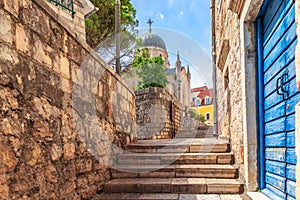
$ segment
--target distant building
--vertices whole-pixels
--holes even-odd
[[[205,117],[206,122],[208,125],[212,125],[214,120],[213,98],[213,89],[208,89],[207,85],[202,87],[200,87],[191,89],[191,105],[190,109],[194,110],[195,111]]]
[[[191,75],[189,67],[190,66],[184,67],[181,62],[179,52],[177,54],[177,59],[175,67],[171,68],[168,54],[166,45],[163,39],[158,35],[152,32],[151,26],[152,22],[149,20],[150,25],[149,32],[148,32],[142,36],[144,47],[148,48],[150,57],[154,57],[161,56],[164,62],[166,69],[167,78],[169,83],[166,88],[168,90],[175,96],[182,105],[182,109],[190,107],[190,89]],[[134,90],[138,83],[138,79],[131,74],[131,75],[126,74],[127,84]],[[126,72],[129,69],[125,69]]]
[[[178,51],[177,58],[175,68],[173,68],[167,69],[166,74],[167,72],[167,78],[169,82],[167,86],[168,89],[174,93],[178,100],[182,103],[184,109],[185,108],[189,108],[190,104],[190,86],[191,76],[189,68],[189,66],[186,67],[188,68],[183,67],[181,63],[180,58],[179,52]]]

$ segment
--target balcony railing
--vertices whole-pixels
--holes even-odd
[[[50,2],[56,5],[57,6],[59,6],[68,11],[72,14],[72,18],[74,18],[75,14],[74,5],[74,0],[47,0]]]

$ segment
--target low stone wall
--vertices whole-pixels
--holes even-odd
[[[104,183],[110,179],[109,166],[113,161],[112,156],[121,151],[126,144],[135,140],[135,95],[121,82],[119,77],[83,42],[68,31],[68,26],[59,20],[59,16],[51,10],[45,0],[0,0],[0,164],[0,199],[87,199],[103,189]]]
[[[174,137],[179,130],[181,126],[182,110],[181,105],[175,97],[166,90],[162,88],[149,88],[141,90],[135,92],[136,96],[136,105],[137,125],[137,129],[138,139],[169,139]],[[173,115],[171,112],[172,109]]]
[[[201,127],[206,127],[207,125],[205,123],[198,120],[194,119],[189,116],[184,116],[183,119],[182,125],[182,129],[191,130],[196,130]]]

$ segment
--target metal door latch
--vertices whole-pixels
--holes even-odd
[[[284,100],[284,98],[289,96],[289,92],[287,86],[286,88],[288,79],[288,72],[289,72],[287,69],[286,71],[282,76],[277,79],[276,84],[276,88],[277,94],[282,96],[283,98]]]

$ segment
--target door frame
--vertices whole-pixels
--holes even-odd
[[[265,177],[266,179],[265,160],[265,138],[264,133],[265,129],[264,118],[265,113],[264,110],[264,74],[263,45],[263,36],[262,17],[264,14],[270,1],[271,0],[265,0],[260,10],[255,22],[256,35],[257,63],[257,68],[256,66],[257,74],[257,98],[257,105],[256,103],[258,114],[257,118],[258,132],[258,168],[258,181],[259,189],[261,190],[266,188],[266,184]]]
[[[258,164],[258,176],[259,174],[258,180],[259,188],[260,190],[264,189],[266,185],[265,180],[266,175],[265,172],[265,151],[264,130],[264,115],[265,113],[263,107],[264,109],[264,93],[263,91],[264,85],[262,80],[264,75],[263,70],[263,52],[261,40],[262,38],[262,28],[261,19],[256,20],[256,32],[257,40],[256,38],[257,56],[257,102],[258,118],[257,116],[258,132]]]

